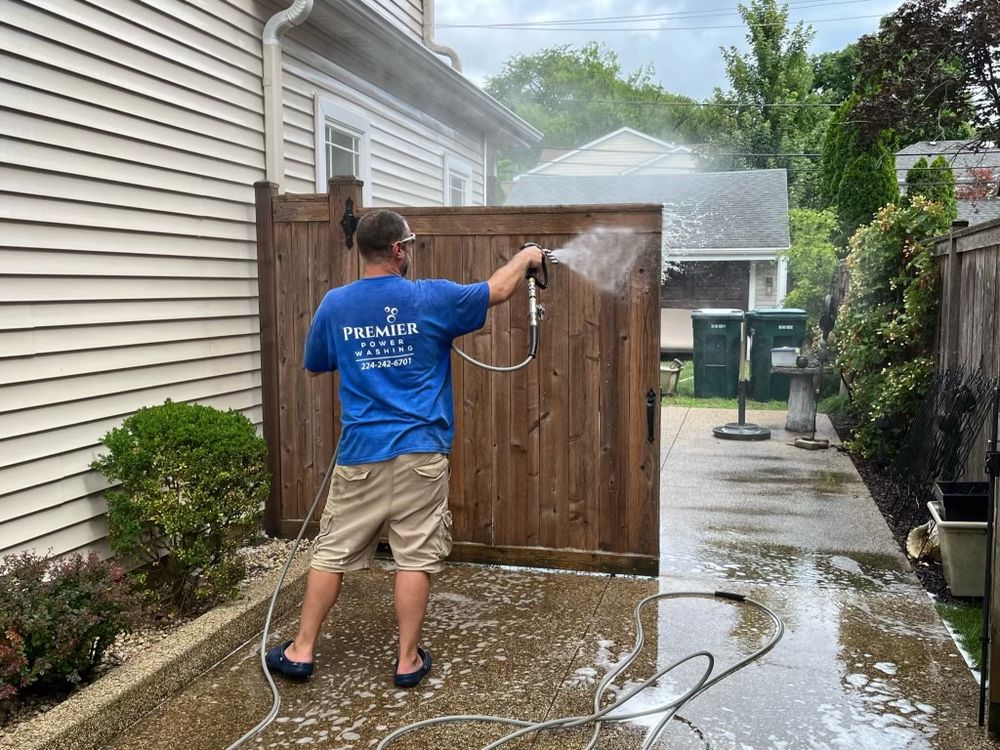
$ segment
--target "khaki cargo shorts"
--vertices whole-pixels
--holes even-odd
[[[439,573],[452,546],[452,518],[448,508],[449,458],[443,453],[415,453],[401,455],[387,461],[368,464],[336,465],[318,535],[315,540],[311,567],[328,572],[340,572],[368,568],[373,558],[383,526],[387,528],[389,542],[397,569]]]

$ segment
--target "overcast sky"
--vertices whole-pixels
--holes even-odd
[[[466,76],[481,85],[485,77],[499,73],[509,57],[563,44],[578,46],[594,39],[617,53],[627,75],[646,63],[653,63],[656,79],[667,91],[702,99],[711,95],[714,87],[729,89],[719,48],[733,45],[746,50],[745,29],[736,9],[739,0],[506,0],[436,0],[436,41],[457,50]],[[805,20],[816,31],[810,53],[836,50],[878,28],[879,17],[897,9],[901,0],[788,0],[791,21]],[[533,28],[481,28],[490,24],[513,24],[520,22],[536,24]],[[590,24],[574,23],[586,19],[603,19]],[[480,28],[457,28],[461,25],[476,25]],[[634,18],[659,14],[655,19]]]

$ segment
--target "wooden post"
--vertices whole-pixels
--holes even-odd
[[[264,525],[266,532],[273,536],[279,532],[281,523],[281,480],[279,402],[279,382],[277,370],[277,307],[276,303],[273,204],[278,188],[275,183],[263,181],[254,184],[256,208],[256,221],[259,323],[261,344],[261,361],[263,432],[268,445],[268,464],[271,475],[270,490],[265,506]]]
[[[953,221],[949,232],[948,289],[947,298],[948,304],[946,328],[947,344],[945,363],[945,368],[952,371],[958,367],[959,361],[960,338],[962,317],[960,300],[961,296],[961,272],[957,246],[956,229],[968,227],[968,221]]]

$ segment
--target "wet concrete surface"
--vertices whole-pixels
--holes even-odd
[[[368,748],[403,724],[450,713],[493,714],[537,720],[592,712],[596,684],[633,647],[633,608],[642,597],[661,592],[728,590],[744,594],[774,609],[785,622],[785,637],[772,652],[687,704],[654,747],[687,749],[914,748],[1000,748],[976,725],[978,686],[899,551],[845,453],[797,450],[783,431],[784,412],[752,412],[747,419],[773,429],[771,442],[730,443],[713,438],[710,427],[732,420],[730,414],[712,410],[665,409],[664,417],[660,578],[648,579],[454,565],[436,578],[425,633],[436,665],[423,686],[407,692],[391,685],[394,638],[390,574],[381,568],[348,576],[341,600],[325,626],[316,675],[308,684],[279,683],[283,701],[278,720],[247,748]],[[270,710],[270,695],[261,676],[254,643],[236,651],[109,746],[109,750],[224,748]],[[770,619],[749,606],[705,596],[655,602],[644,617],[648,644],[610,693],[618,694],[676,658],[705,648],[717,657],[716,673],[756,649],[770,634]],[[479,723],[409,734],[393,748],[479,748],[510,730]],[[698,662],[679,669],[631,702],[652,707],[681,693],[697,680]],[[644,718],[606,726],[598,748],[638,748],[656,719]],[[551,750],[585,746],[590,731],[575,730],[509,744]],[[276,623],[274,640],[291,637],[295,618]],[[836,438],[823,418],[818,436]]]

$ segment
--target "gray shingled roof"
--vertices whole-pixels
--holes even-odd
[[[956,201],[958,210],[958,219],[969,221],[970,226],[1000,219],[1000,196],[987,199],[972,201],[962,200]]]
[[[664,205],[664,243],[670,247],[692,249],[759,248],[786,248],[790,245],[788,221],[788,195],[785,169],[666,175],[608,176],[521,175],[512,186],[505,205],[551,205],[641,203],[660,203]]]
[[[909,145],[897,152],[895,160],[898,181],[904,184],[907,172],[922,156],[930,162],[939,155],[944,156],[953,170],[957,182],[969,181],[965,170],[973,168],[985,168],[1000,169],[1000,149],[984,145],[976,147],[976,141],[960,140],[944,140],[942,141],[922,141]]]

